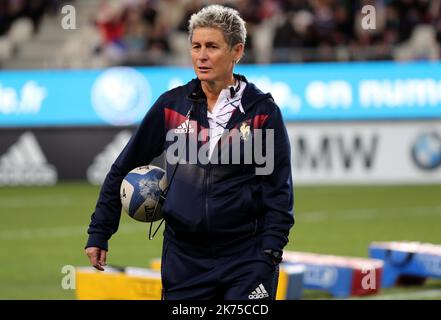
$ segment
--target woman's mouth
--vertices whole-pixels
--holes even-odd
[[[198,70],[201,72],[207,72],[212,69],[208,67],[198,67]]]

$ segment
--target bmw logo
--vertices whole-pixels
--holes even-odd
[[[412,157],[416,165],[420,168],[424,170],[433,170],[441,166],[441,138],[439,134],[435,132],[428,132],[420,135],[412,147]]]
[[[116,67],[105,70],[96,80],[92,89],[92,104],[96,112],[102,119],[111,124],[121,126],[133,124],[140,121],[145,114],[150,103],[151,95],[151,91],[150,86],[146,78],[138,71],[129,67]]]

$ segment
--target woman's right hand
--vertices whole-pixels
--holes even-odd
[[[97,270],[104,271],[104,266],[106,266],[106,261],[107,251],[97,247],[89,247],[85,249],[86,254],[88,257],[92,266],[96,268]]]

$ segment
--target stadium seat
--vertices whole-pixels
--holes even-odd
[[[14,48],[12,43],[8,36],[3,36],[5,37],[0,37],[0,61],[9,59],[12,57]]]
[[[31,39],[32,35],[33,35],[34,29],[32,22],[29,18],[21,18],[17,20],[12,24],[8,33],[10,39],[15,46],[27,41]]]

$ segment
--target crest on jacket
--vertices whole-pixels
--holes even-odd
[[[248,138],[250,134],[250,125],[245,122],[243,122],[240,127],[241,137],[242,140],[247,141]]]

